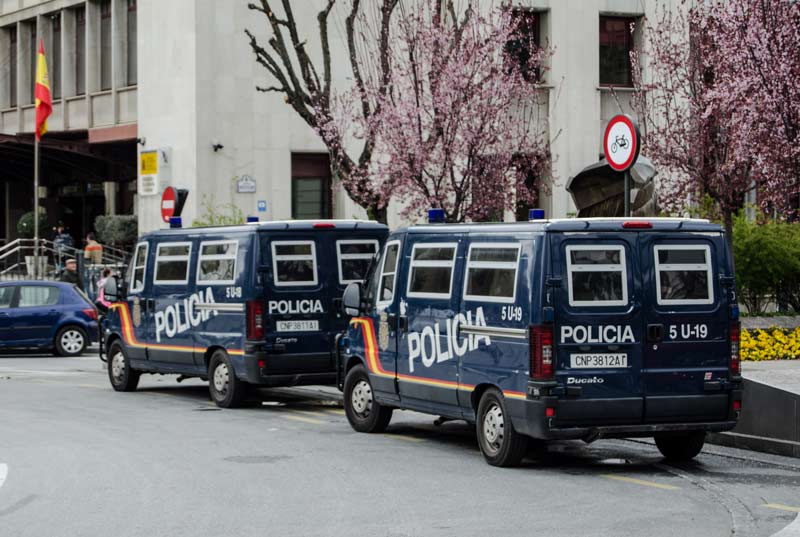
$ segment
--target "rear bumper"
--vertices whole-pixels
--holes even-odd
[[[580,410],[582,405],[577,402],[549,396],[522,400],[507,400],[507,405],[515,429],[523,434],[540,439],[579,439],[590,441],[600,438],[645,437],[663,433],[675,433],[691,431],[721,432],[733,429],[737,423],[739,411],[733,409],[733,401],[742,399],[742,390],[736,389],[727,393],[727,411],[717,416],[718,400],[710,401],[709,410],[714,414],[703,416],[701,412],[693,415],[676,414],[672,416],[662,415],[657,418],[644,419],[645,413],[631,414],[642,408],[630,400],[631,409],[623,414],[613,412],[622,408],[617,400],[599,400],[583,401],[587,414],[585,419],[581,421]],[[676,408],[697,407],[698,402],[694,396],[688,396],[681,405],[682,397],[675,397],[671,405]],[[555,409],[555,415],[551,417],[546,416],[547,408]],[[609,412],[603,417],[603,408]],[[562,419],[561,410],[565,411]]]
[[[256,352],[242,356],[242,362],[243,370],[237,370],[237,375],[248,383],[271,387],[309,385],[333,385],[336,381],[336,372],[334,366],[333,358],[330,353],[300,354],[272,354],[265,352]]]

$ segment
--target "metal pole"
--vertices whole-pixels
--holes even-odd
[[[626,170],[624,173],[624,217],[631,217],[630,197],[631,189],[631,185],[630,170]]]
[[[39,141],[35,138],[34,151],[34,264],[33,275],[34,279],[38,279],[39,257],[39,210],[38,201],[39,179]]]

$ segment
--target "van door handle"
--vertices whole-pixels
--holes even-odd
[[[664,332],[664,324],[647,324],[647,338],[648,342],[656,343],[662,341]]]

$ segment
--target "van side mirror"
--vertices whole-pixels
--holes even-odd
[[[342,306],[345,314],[351,316],[357,316],[361,314],[362,310],[361,295],[362,297],[362,285],[358,282],[351,282],[345,289],[342,299]]]

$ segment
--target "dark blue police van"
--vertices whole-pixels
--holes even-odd
[[[388,237],[381,257],[365,285],[349,285],[342,298],[346,313],[354,316],[339,346],[339,374],[347,418],[356,431],[377,432],[386,429],[394,408],[410,409],[475,423],[480,448],[490,465],[509,466],[521,462],[529,439],[584,439],[652,436],[667,459],[688,460],[701,451],[706,432],[733,429],[741,408],[739,360],[739,323],[731,255],[720,227],[703,220],[654,218],[650,219],[578,219],[491,224],[421,225],[398,230]]]
[[[336,379],[332,339],[348,325],[337,304],[346,284],[361,281],[389,231],[386,226],[373,222],[348,220],[259,222],[240,226],[159,230],[139,238],[128,273],[124,298],[113,304],[103,323],[104,342],[101,351],[107,353],[109,380],[116,391],[135,391],[141,373],[169,373],[208,379],[211,398],[221,407],[234,407],[242,403],[251,385],[274,386],[333,383]]]

